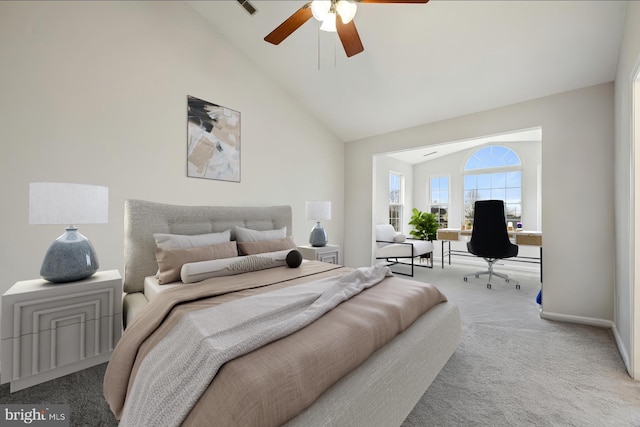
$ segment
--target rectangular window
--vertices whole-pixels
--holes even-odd
[[[404,204],[404,178],[401,174],[390,172],[389,175],[389,222],[397,232],[402,232],[403,202]]]
[[[430,177],[430,186],[429,184],[430,192],[430,212],[435,214],[440,228],[448,228],[449,193],[449,177],[445,176],[441,176],[437,177]]]
[[[464,175],[464,220],[473,221],[473,209],[475,201],[492,199],[503,200],[505,204],[505,213],[507,221],[515,222],[521,221],[522,207],[522,194],[521,187],[522,171],[510,171],[506,172],[497,172],[481,174]]]

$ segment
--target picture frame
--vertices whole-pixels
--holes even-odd
[[[191,177],[234,182],[240,182],[241,176],[241,134],[240,130],[241,116],[240,112],[188,95],[187,100],[187,176]]]

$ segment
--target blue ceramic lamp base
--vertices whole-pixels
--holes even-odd
[[[51,282],[60,283],[69,282],[83,279],[91,276],[98,270],[99,266],[97,256],[91,242],[73,227],[69,227],[64,234],[55,240],[49,248],[45,256],[40,273],[41,277]]]
[[[311,246],[318,247],[322,247],[326,245],[328,241],[327,234],[325,230],[322,226],[320,222],[318,221],[311,231],[309,242]]]

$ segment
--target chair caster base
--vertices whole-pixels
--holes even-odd
[[[518,290],[520,289],[520,285],[518,283],[516,286],[517,291]]]
[[[487,289],[491,289],[491,285],[489,282],[487,285]]]
[[[466,282],[469,280],[467,279],[469,278],[465,277],[462,279]]]

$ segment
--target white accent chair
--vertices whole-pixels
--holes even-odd
[[[415,260],[418,256],[422,260],[427,260],[426,266],[421,263],[416,265],[433,268],[433,251],[434,247],[432,241],[407,239],[403,234],[397,233],[391,224],[376,224],[376,259],[381,259],[386,261],[389,266],[400,264],[411,265],[411,273],[395,272],[394,273],[413,277],[414,273]],[[406,261],[410,259],[410,264]],[[400,261],[404,258],[404,262]]]

